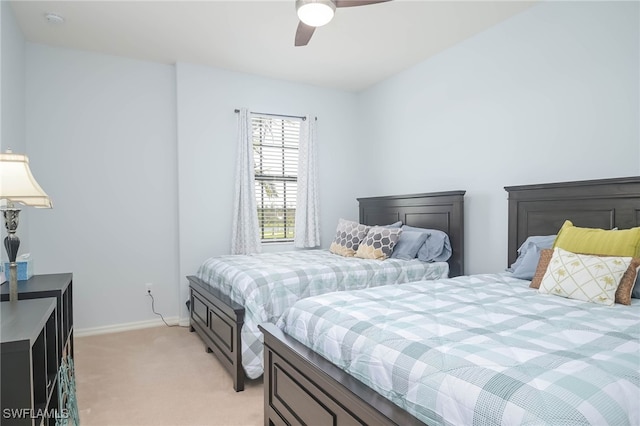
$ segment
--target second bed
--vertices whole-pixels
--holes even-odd
[[[445,192],[364,198],[359,198],[359,223],[367,225],[379,225],[400,222],[408,226],[444,232],[450,242],[451,256],[447,262],[426,263],[417,259],[405,260],[390,258],[383,261],[339,256],[324,250],[304,250],[254,255],[218,256],[205,261],[196,276],[189,276],[191,313],[190,318],[191,330],[197,332],[204,342],[208,351],[213,352],[232,375],[235,391],[243,390],[245,377],[256,378],[263,374],[263,342],[258,325],[265,322],[275,322],[284,311],[296,301],[314,295],[331,292],[461,275],[463,271],[464,190]]]

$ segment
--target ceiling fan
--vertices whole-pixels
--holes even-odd
[[[295,37],[295,46],[306,46],[308,43],[316,28],[324,25],[331,21],[334,15],[336,8],[347,7],[361,6],[391,1],[389,0],[296,0],[296,8],[298,16],[300,20]]]

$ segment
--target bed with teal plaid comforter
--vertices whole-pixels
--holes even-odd
[[[429,425],[640,425],[640,301],[634,298],[631,306],[617,305],[610,307],[543,294],[528,287],[529,281],[517,280],[507,273],[458,277],[453,279],[388,286],[371,291],[363,290],[328,294],[299,301],[282,316],[278,324],[281,329]]]
[[[445,262],[428,263],[416,260],[387,259],[383,261],[340,256],[332,254],[327,250],[299,250],[294,251],[248,255],[230,255],[214,257],[206,260],[198,269],[197,276],[212,287],[217,289],[245,308],[244,324],[241,331],[242,363],[247,377],[254,379],[263,374],[263,350],[262,335],[257,325],[264,322],[276,322],[285,310],[299,299],[330,292],[379,286],[414,281],[447,278],[450,266]]]

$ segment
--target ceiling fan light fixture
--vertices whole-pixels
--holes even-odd
[[[296,3],[297,14],[299,18],[304,24],[315,27],[319,27],[324,25],[331,21],[334,15],[336,5],[330,0],[297,0]]]

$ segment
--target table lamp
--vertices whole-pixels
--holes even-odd
[[[17,268],[16,259],[20,243],[19,239],[16,234],[20,209],[16,205],[21,204],[38,208],[52,208],[51,200],[39,185],[30,171],[29,160],[26,155],[14,154],[10,149],[4,153],[0,153],[0,209],[3,213],[7,235],[4,240],[4,245],[6,249],[10,266],[8,279],[10,288],[9,300],[14,301],[18,299],[17,284]]]

